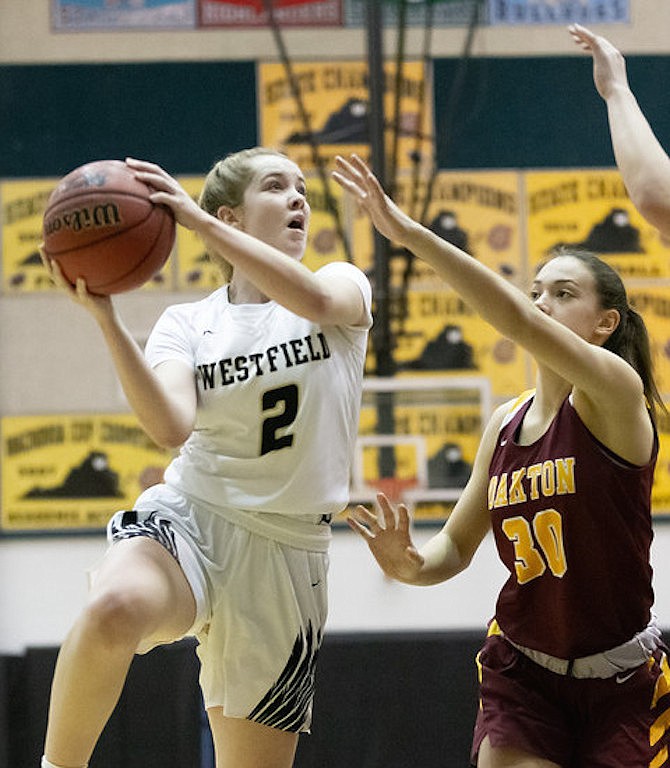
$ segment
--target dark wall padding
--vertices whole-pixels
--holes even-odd
[[[99,159],[133,157],[157,162],[173,173],[203,173],[221,156],[256,143],[255,66],[250,62],[132,64],[0,66],[0,136],[4,148],[0,156],[0,177],[60,176],[83,163]]]
[[[91,761],[91,768],[195,768],[200,765],[201,700],[197,683],[198,666],[192,643],[186,641],[155,650],[134,660],[121,699],[100,740]],[[5,722],[0,724],[0,735],[6,733],[9,762],[0,762],[0,768],[37,768],[42,752],[48,708],[49,691],[58,650],[51,649],[29,649],[22,658],[5,659],[0,669],[8,665],[12,671],[12,685],[0,688],[0,713],[5,712]]]
[[[317,669],[317,686],[312,734],[301,738],[294,768],[466,768],[469,764],[469,752],[477,705],[477,678],[475,657],[484,639],[484,633],[455,633],[349,635],[327,636]]]
[[[312,735],[302,735],[294,768],[467,768],[471,734],[476,708],[476,675],[474,657],[483,639],[483,633],[400,633],[402,634],[327,635],[319,660]],[[135,658],[121,700],[100,740],[90,765],[96,768],[213,768],[210,733],[203,731],[203,713],[197,681],[198,666],[192,641],[183,641]],[[0,659],[0,768],[37,768],[42,750],[50,687],[57,649],[31,649],[22,657]]]
[[[614,166],[605,104],[596,91],[593,82],[591,58],[585,55],[574,57],[523,57],[470,59],[466,64],[454,59],[437,59],[434,68],[436,128],[436,151],[439,167],[459,169],[480,168],[520,168],[603,167]],[[670,151],[670,92],[661,85],[670,79],[670,56],[629,56],[626,61],[629,80],[641,106],[661,143]]]
[[[80,164],[95,159],[135,156],[156,161],[174,174],[202,174],[223,154],[258,143],[255,62],[219,62],[0,66],[0,177],[58,177]],[[614,164],[608,133],[605,106],[593,87],[591,60],[587,56],[478,58],[463,63],[457,58],[439,58],[434,60],[434,83],[437,165],[441,168],[468,169],[487,168],[606,167]],[[670,81],[670,56],[628,56],[628,71],[635,93],[663,145],[670,148],[670,91],[658,85]]]

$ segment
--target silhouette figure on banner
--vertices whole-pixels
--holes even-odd
[[[588,235],[582,242],[572,243],[560,243],[548,250],[561,246],[580,247],[600,254],[619,253],[645,253],[644,249],[641,244],[639,229],[630,223],[629,211],[622,208],[613,208],[603,220],[593,226]]]
[[[321,144],[363,144],[368,142],[369,138],[368,115],[368,101],[352,97],[338,110],[328,117],[322,129],[311,133],[311,138]],[[290,135],[286,141],[287,144],[293,144],[310,143],[310,131],[297,131]]]
[[[457,443],[447,442],[427,461],[428,479],[428,488],[464,488],[471,474],[472,465],[463,459],[461,447]]]
[[[23,498],[81,498],[122,497],[119,487],[119,475],[109,467],[108,457],[106,453],[97,451],[91,451],[81,464],[71,470],[61,485],[45,488],[37,486],[28,491]]]
[[[446,241],[467,252],[472,255],[469,244],[469,236],[466,230],[459,226],[456,213],[451,210],[442,210],[428,223],[428,229]]]
[[[477,367],[474,362],[473,347],[464,339],[462,328],[458,325],[449,323],[435,337],[427,342],[419,357],[399,365],[399,368],[407,370],[434,370],[473,369]]]

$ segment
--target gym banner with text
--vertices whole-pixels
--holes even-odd
[[[157,28],[195,28],[196,16],[195,0],[131,0],[123,3],[106,0],[52,0],[52,28],[59,31],[86,30],[112,30],[141,28],[146,29]]]
[[[138,495],[144,490],[160,481],[171,456],[152,442],[132,415],[98,414],[53,415],[3,417],[0,422],[2,477],[0,524],[0,533],[50,532],[101,530],[116,511],[131,508]]]
[[[369,113],[368,64],[363,61],[293,62],[290,79],[283,64],[273,62],[259,63],[257,70],[257,93],[260,138],[263,145],[279,147],[306,172],[317,169],[312,143],[316,144],[319,160],[329,172],[333,167],[333,158],[338,154],[346,156],[353,152],[369,157]],[[387,156],[390,160],[396,147],[397,168],[404,169],[422,167],[427,171],[433,167],[433,103],[429,72],[422,61],[409,61],[402,67],[396,116],[386,128]],[[394,64],[386,62],[384,83],[385,115],[395,115],[396,73]]]

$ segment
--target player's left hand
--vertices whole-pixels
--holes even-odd
[[[572,24],[567,28],[575,43],[592,54],[594,67],[593,76],[596,87],[601,97],[606,101],[617,87],[628,88],[625,60],[621,52],[605,38],[578,24]]]

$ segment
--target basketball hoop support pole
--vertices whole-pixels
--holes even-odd
[[[386,170],[384,124],[384,96],[385,80],[383,56],[383,35],[382,4],[377,0],[367,0],[366,15],[366,24],[368,55],[368,73],[369,107],[368,111],[371,164],[382,186],[386,189]],[[392,353],[390,319],[389,243],[373,228],[374,262],[375,316],[372,331],[372,340],[376,363],[376,376],[391,377],[395,371]],[[379,393],[377,401],[377,432],[384,434],[394,434],[394,406],[392,393]],[[393,450],[382,448],[379,455],[379,473],[382,478],[395,475],[395,456]]]

